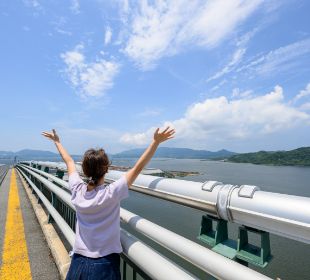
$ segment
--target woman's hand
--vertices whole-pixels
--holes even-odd
[[[59,136],[57,134],[54,128],[52,131],[53,132],[42,132],[42,135],[51,140],[55,142],[60,142]]]
[[[140,173],[150,160],[154,154],[160,143],[161,143],[165,141],[174,137],[175,131],[174,129],[169,129],[169,125],[161,132],[159,132],[159,128],[157,128],[154,134],[154,140],[144,152],[134,166],[134,167],[129,170],[126,174],[127,183],[129,187],[130,187]]]
[[[165,141],[174,137],[175,131],[174,129],[169,129],[169,126],[168,126],[161,132],[159,132],[159,128],[157,128],[154,134],[154,141],[159,144]]]

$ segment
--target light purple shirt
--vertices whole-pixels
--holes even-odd
[[[97,186],[93,191],[87,191],[87,184],[82,180],[76,171],[69,176],[69,186],[71,190],[71,200],[76,209],[76,215],[77,219],[76,228],[75,243],[73,248],[73,252],[89,257],[96,258],[104,256],[113,253],[118,253],[122,252],[122,249],[120,241],[120,201],[128,196],[128,187],[126,177],[124,176],[109,185],[103,185]]]

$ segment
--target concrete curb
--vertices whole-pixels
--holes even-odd
[[[55,262],[60,274],[61,280],[65,280],[71,261],[71,259],[68,253],[59,237],[52,224],[48,223],[48,217],[45,213],[41,205],[37,203],[37,199],[31,191],[29,186],[19,172],[16,170],[21,180],[22,184],[25,189],[29,199],[30,200],[37,218],[39,222],[46,240],[54,258]]]

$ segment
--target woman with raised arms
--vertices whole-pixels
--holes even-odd
[[[59,137],[54,129],[50,132],[44,132],[41,134],[54,142],[67,167],[72,202],[76,209],[76,214],[77,220],[75,232],[75,240],[71,264],[66,279],[69,280],[98,280],[103,279],[120,280],[120,254],[122,251],[120,240],[120,201],[128,196],[128,190],[142,170],[151,159],[159,145],[163,142],[174,137],[175,131],[167,126],[161,133],[158,127],[155,132],[151,143],[133,167],[118,180],[110,184],[104,184],[104,177],[108,170],[110,163],[107,155],[103,149],[90,149],[85,152],[82,163],[82,169],[85,176],[89,178],[88,184],[83,181],[76,170],[75,164],[73,160],[62,145]]]

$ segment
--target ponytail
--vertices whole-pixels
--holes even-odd
[[[89,150],[85,152],[82,164],[82,168],[84,173],[86,177],[88,177],[87,183],[92,186],[96,187],[97,186],[99,181],[108,171],[108,170],[110,163],[107,155],[103,149],[96,150],[94,149],[89,149]]]

